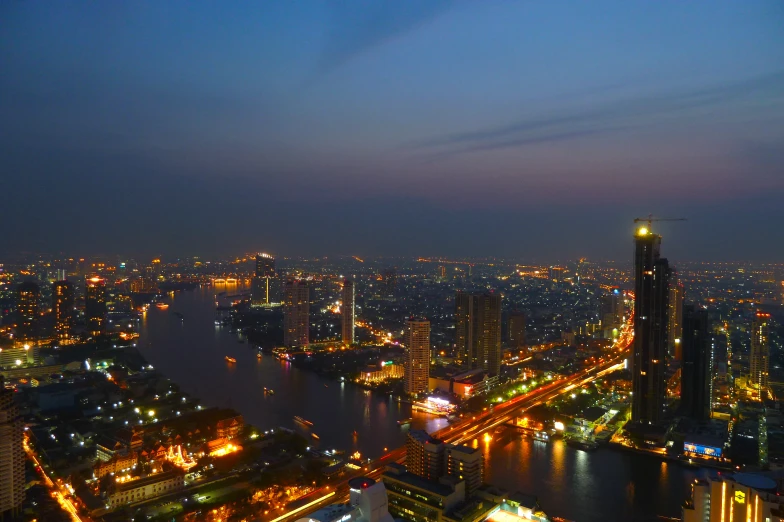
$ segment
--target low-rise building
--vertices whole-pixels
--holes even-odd
[[[138,462],[138,454],[135,452],[130,452],[126,454],[116,454],[106,461],[101,461],[99,460],[93,468],[93,473],[96,478],[101,478],[109,474],[118,474],[124,471],[130,470],[136,466]]]
[[[141,478],[113,484],[107,498],[107,508],[112,509],[125,504],[132,504],[157,497],[166,494],[182,489],[184,486],[184,474],[180,469],[175,469]]]
[[[383,482],[377,482],[372,479],[364,477],[357,477],[349,481],[350,498],[348,504],[335,504],[321,509],[296,522],[394,522],[388,508],[388,499],[386,490]]]

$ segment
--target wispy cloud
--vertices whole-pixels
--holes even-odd
[[[687,91],[672,92],[663,95],[642,97],[603,104],[593,108],[536,116],[527,116],[508,124],[471,131],[447,134],[405,144],[405,148],[427,151],[430,159],[474,152],[518,147],[541,143],[571,140],[579,137],[631,130],[678,118],[687,117],[702,109],[738,102],[753,95],[755,101],[765,100],[784,107],[784,71],[752,78],[735,83]]]

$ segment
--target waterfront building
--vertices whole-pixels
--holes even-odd
[[[465,482],[466,495],[469,497],[475,493],[484,483],[484,455],[481,449],[462,445],[456,445],[448,444],[445,451],[446,457],[445,470],[447,475],[454,477]]]
[[[749,385],[758,391],[760,400],[767,399],[769,378],[769,334],[770,314],[761,312],[757,312],[752,322],[750,364]]]
[[[499,375],[501,360],[501,296],[497,294],[474,294],[458,291],[456,297],[455,319],[456,323],[456,345],[458,353],[458,357],[463,364],[471,368],[483,368],[492,376]]]
[[[72,328],[74,304],[74,291],[73,286],[69,281],[61,280],[54,283],[52,290],[52,303],[55,325],[55,335],[59,342],[67,342],[71,339],[72,333]]]
[[[389,510],[388,497],[384,483],[365,477],[357,477],[349,480],[349,502],[345,504],[334,504],[318,510],[295,522],[394,522]]]
[[[379,365],[366,367],[360,374],[360,379],[367,383],[376,383],[388,380],[388,379],[403,378],[405,377],[405,365],[395,364],[394,361],[383,361],[378,364]]]
[[[255,260],[255,266],[254,275],[251,282],[251,298],[252,304],[266,306],[279,302],[278,290],[279,288],[277,276],[275,268],[275,260],[273,256],[265,253],[257,253]]]
[[[406,444],[406,456],[405,465],[406,469],[409,473],[430,481],[436,481],[444,475],[444,457],[446,446],[441,440],[431,437],[425,430],[411,430],[408,434]]]
[[[676,270],[671,270],[669,286],[668,307],[668,344],[669,356],[679,361],[683,358],[682,349],[683,326],[682,321],[684,316],[683,313],[684,289]]]
[[[342,340],[345,345],[352,345],[355,341],[355,293],[354,282],[348,278],[344,280],[342,290],[342,295],[341,314]]]
[[[632,363],[632,421],[646,424],[658,422],[661,418],[665,404],[666,388],[665,374],[666,370],[668,317],[669,277],[669,268],[667,260],[660,257],[661,237],[642,226],[637,232],[635,239],[635,261],[634,265],[635,293],[634,337]]]
[[[405,374],[404,381],[406,393],[414,395],[428,391],[428,383],[430,363],[430,322],[426,319],[420,319],[410,318],[406,324],[405,340],[406,348]]]
[[[682,522],[784,522],[784,497],[778,496],[776,481],[762,474],[744,473],[723,473],[717,476],[706,479],[695,480],[692,486],[691,498],[682,507]]]
[[[165,494],[173,493],[184,488],[184,474],[179,468],[154,474],[141,478],[113,483],[107,498],[107,508],[113,509],[126,504],[133,504],[158,497]]]
[[[40,289],[38,285],[31,281],[26,281],[18,284],[16,295],[16,303],[17,323],[16,334],[17,340],[23,343],[34,343],[38,340],[39,312],[39,305]]]
[[[85,294],[85,315],[88,331],[93,337],[104,334],[106,330],[106,316],[107,312],[106,295],[106,283],[104,279],[98,276],[94,276],[86,279]]]
[[[526,317],[524,312],[515,310],[515,311],[510,312],[508,320],[508,341],[510,346],[516,348],[523,348],[525,345]]]
[[[681,398],[680,408],[681,414],[699,421],[707,421],[710,417],[712,403],[711,390],[713,354],[710,333],[709,319],[706,311],[697,309],[693,306],[686,306],[682,320],[683,331],[682,337]]]
[[[18,407],[14,401],[14,390],[5,389],[3,376],[0,376],[0,520],[7,516],[14,517],[20,514],[21,509],[25,496],[25,457],[23,447],[23,421]]]
[[[305,281],[295,280],[287,280],[284,289],[284,345],[288,347],[306,347],[309,343],[309,310],[310,306],[309,297],[309,286]]]

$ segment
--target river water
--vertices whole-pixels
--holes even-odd
[[[296,429],[309,437],[315,432],[320,439],[310,438],[320,449],[340,449],[350,453],[357,451],[371,458],[379,457],[385,449],[403,445],[408,427],[398,427],[397,420],[414,417],[412,427],[434,431],[444,426],[446,421],[411,412],[410,406],[345,383],[323,378],[311,372],[299,370],[268,355],[258,359],[254,350],[223,327],[214,325],[215,293],[225,289],[219,287],[206,287],[174,295],[167,310],[151,309],[143,315],[139,341],[140,351],[154,367],[180,385],[183,390],[199,398],[205,406],[231,407],[239,411],[247,422],[264,430],[280,426]],[[503,437],[496,441],[478,442],[486,453],[487,481],[504,489],[537,495],[545,512],[581,522],[657,520],[657,515],[680,517],[680,504],[688,498],[690,482],[708,473],[664,462],[652,457],[603,448],[591,453],[568,447],[560,441],[548,444],[515,437]],[[302,426],[292,419],[296,415],[313,422],[313,427]],[[237,359],[236,365],[225,362],[226,355]],[[274,395],[264,393],[264,387],[274,389]],[[174,310],[185,316],[182,320],[175,315]]]

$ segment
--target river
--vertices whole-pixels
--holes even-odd
[[[446,425],[444,420],[412,412],[410,406],[351,385],[320,377],[314,373],[300,370],[266,355],[259,359],[248,344],[238,342],[237,336],[223,327],[214,325],[214,294],[223,288],[205,287],[175,294],[167,311],[152,307],[145,313],[141,326],[139,343],[140,351],[154,367],[180,385],[184,391],[199,398],[205,406],[231,407],[239,411],[248,422],[264,430],[280,426],[297,429],[308,437],[314,432],[320,439],[310,439],[322,449],[341,449],[348,452],[359,451],[367,457],[379,457],[385,449],[402,446],[409,428],[398,426],[397,420],[413,416],[413,427],[432,432]],[[706,475],[707,471],[690,469],[652,457],[603,448],[589,454],[558,442],[547,444],[511,436],[487,443],[481,442],[487,461],[487,481],[507,490],[537,495],[545,512],[581,522],[616,520],[657,520],[656,515],[680,517],[680,506],[689,494],[689,484],[696,478]],[[310,429],[293,421],[295,415],[312,421]],[[237,364],[226,363],[226,355],[236,358]],[[275,395],[264,394],[264,387],[274,389]],[[182,321],[173,311],[183,314]]]

